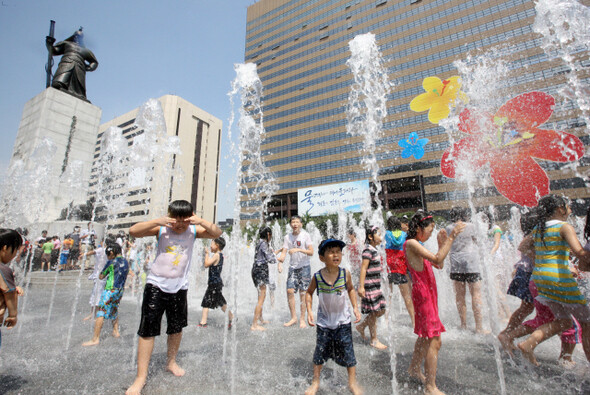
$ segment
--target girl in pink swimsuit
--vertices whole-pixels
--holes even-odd
[[[437,288],[432,266],[442,269],[447,255],[456,236],[464,230],[465,224],[459,220],[449,236],[443,228],[438,235],[439,251],[435,254],[426,249],[422,243],[429,239],[434,229],[434,220],[431,214],[420,211],[413,216],[409,224],[407,239],[404,248],[413,282],[412,293],[412,299],[415,310],[415,323],[414,332],[419,336],[416,341],[412,360],[408,372],[411,376],[420,380],[425,384],[425,394],[443,394],[438,388],[435,381],[436,377],[438,353],[441,346],[441,333],[445,331],[438,314]],[[421,366],[424,362],[424,374]]]

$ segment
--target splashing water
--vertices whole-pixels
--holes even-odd
[[[351,55],[347,63],[351,70],[354,80],[348,99],[347,112],[347,132],[354,137],[361,137],[363,145],[361,152],[363,165],[370,174],[372,183],[371,192],[374,197],[375,210],[368,208],[363,212],[363,218],[379,228],[384,229],[382,206],[380,196],[383,186],[378,178],[379,172],[379,166],[376,153],[378,139],[383,136],[383,122],[387,114],[387,95],[392,88],[382,56],[376,42],[375,35],[371,33],[357,35],[349,44]],[[392,372],[392,392],[397,395],[398,389],[396,374],[396,358],[393,333],[393,324],[395,320],[391,309],[389,309],[388,320],[390,347],[390,365]],[[391,300],[387,287],[384,287],[386,300]],[[383,250],[380,258],[384,261]]]
[[[264,131],[262,105],[262,83],[257,73],[255,63],[235,64],[236,77],[231,85],[232,89],[229,94],[232,111],[228,125],[228,132],[231,141],[231,134],[234,121],[234,97],[239,97],[238,115],[239,142],[238,146],[232,145],[233,156],[237,159],[237,190],[243,192],[237,194],[234,206],[234,219],[235,223],[231,236],[229,250],[227,254],[230,268],[232,310],[237,316],[239,283],[238,266],[240,261],[243,257],[243,246],[247,245],[246,240],[241,233],[241,226],[239,222],[241,218],[258,218],[259,224],[263,223],[267,206],[278,189],[275,177],[268,169],[264,163],[260,148],[263,141]],[[232,331],[231,349],[231,390],[235,392],[235,373],[237,358],[237,345],[236,330]],[[250,205],[243,214],[240,197],[242,194],[247,195]],[[227,337],[225,336],[223,356],[225,362]],[[241,188],[242,183],[252,186]]]
[[[372,214],[371,223],[378,226],[382,227],[383,223],[382,216],[382,206],[379,196],[382,190],[381,182],[378,178],[379,168],[376,153],[376,141],[383,136],[383,121],[387,114],[387,95],[391,87],[380,50],[377,46],[374,34],[369,33],[359,35],[349,42],[349,48],[351,52],[351,56],[347,63],[354,77],[354,83],[349,94],[347,109],[347,132],[354,137],[361,137],[363,145],[362,152],[362,163],[370,174],[373,185],[372,190],[377,208]],[[366,209],[366,213],[371,211]]]

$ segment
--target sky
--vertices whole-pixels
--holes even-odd
[[[245,32],[247,7],[255,0],[170,0],[166,1],[138,0],[102,0],[98,1],[76,0],[0,0],[0,51],[2,58],[0,62],[0,177],[4,178],[9,164],[24,104],[45,89],[47,54],[45,38],[49,31],[50,20],[56,21],[55,36],[58,42],[68,37],[82,25],[85,44],[99,60],[98,70],[86,75],[87,98],[102,109],[101,124],[140,106],[149,99],[171,94],[180,96],[223,121],[222,149],[220,163],[218,220],[232,217],[235,192],[235,169],[231,164],[227,125],[231,110],[228,94],[231,82],[235,77],[234,64],[244,62]],[[61,58],[55,57],[53,71]]]

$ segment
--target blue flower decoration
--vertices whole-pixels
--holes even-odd
[[[404,149],[401,155],[403,159],[413,156],[417,159],[421,159],[424,155],[424,146],[430,141],[426,138],[418,138],[418,134],[416,132],[412,132],[407,139],[400,139],[397,144]]]

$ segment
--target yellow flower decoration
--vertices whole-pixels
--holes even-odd
[[[454,106],[457,96],[466,103],[466,95],[460,89],[462,84],[459,76],[453,76],[442,81],[437,77],[429,77],[425,78],[422,85],[425,92],[411,100],[410,107],[411,111],[420,112],[429,110],[428,118],[431,123],[436,124],[441,120],[448,117],[450,113],[450,106]]]

